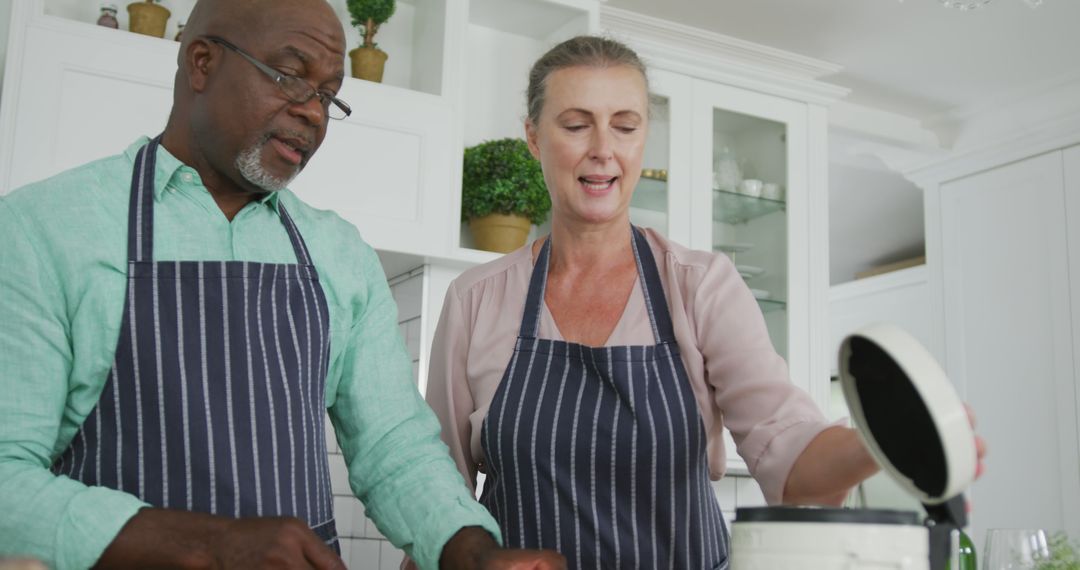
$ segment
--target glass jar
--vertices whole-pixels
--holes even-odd
[[[116,17],[117,13],[117,8],[115,4],[103,4],[100,8],[100,15],[96,23],[97,25],[116,29],[120,28]]]

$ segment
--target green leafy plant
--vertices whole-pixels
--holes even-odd
[[[484,142],[466,149],[464,155],[462,197],[462,221],[482,217],[492,213],[515,214],[528,218],[535,224],[543,223],[551,207],[551,201],[543,177],[540,164],[530,153],[526,142],[521,139],[508,138]]]
[[[363,47],[370,48],[378,47],[373,40],[379,27],[384,23],[394,14],[396,6],[395,0],[347,0],[347,7],[352,19],[352,25],[358,29],[363,37]]]
[[[1050,537],[1048,543],[1050,558],[1047,560],[1039,561],[1036,566],[1036,570],[1080,570],[1080,549],[1075,542],[1071,541],[1067,535],[1063,532],[1058,532]]]

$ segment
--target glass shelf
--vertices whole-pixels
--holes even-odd
[[[631,206],[637,208],[667,214],[668,206],[667,185],[666,181],[642,177],[639,181],[634,191],[634,195],[631,199]]]
[[[757,299],[757,303],[761,309],[763,314],[779,311],[782,311],[786,309],[786,302],[782,301],[765,299]]]
[[[741,224],[760,217],[779,211],[784,211],[786,207],[786,202],[759,197],[755,197],[728,191],[713,189],[713,220],[730,224]]]

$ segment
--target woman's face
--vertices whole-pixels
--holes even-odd
[[[538,122],[526,121],[527,140],[533,155],[540,161],[552,202],[552,217],[570,223],[604,223],[626,218],[631,197],[639,178],[648,125],[648,97],[645,79],[639,71],[629,66],[598,67],[578,66],[555,71],[548,76],[544,104]]]

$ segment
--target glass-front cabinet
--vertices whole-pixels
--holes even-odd
[[[794,382],[804,385],[808,365],[804,352],[809,332],[807,320],[809,283],[808,265],[807,154],[807,104],[715,83],[695,82],[693,93],[693,158],[691,228],[693,247],[727,253],[758,302],[776,350],[790,363]]]
[[[811,249],[817,247],[811,237],[809,127],[812,113],[805,103],[655,69],[650,72],[651,119],[641,178],[631,204],[631,219],[635,224],[652,227],[675,241],[695,249],[719,252],[729,256],[757,301],[776,351],[788,361],[793,382],[814,394],[810,358],[815,337],[810,321],[815,288],[811,282]],[[729,441],[729,471],[745,472],[745,467]]]
[[[712,180],[708,187],[712,206],[706,209],[709,216],[711,250],[725,252],[732,260],[739,273],[749,286],[765,317],[773,343],[781,355],[787,357],[787,320],[786,316],[788,260],[787,249],[788,221],[784,189],[788,186],[787,167],[787,126],[783,123],[764,118],[711,107],[711,166]]]

